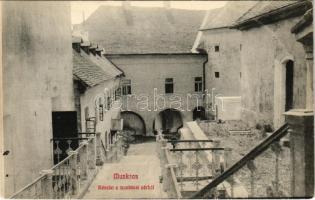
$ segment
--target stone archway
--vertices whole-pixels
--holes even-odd
[[[146,134],[146,127],[145,122],[142,117],[138,114],[134,112],[130,111],[124,111],[122,112],[121,113],[121,117],[123,120],[123,130],[128,131],[133,133],[133,135],[140,135],[145,136]]]
[[[177,133],[179,128],[183,127],[183,120],[181,112],[175,109],[166,109],[162,111],[155,117],[155,118],[153,122],[153,130],[155,133],[159,130],[161,130],[163,132],[173,133]]]

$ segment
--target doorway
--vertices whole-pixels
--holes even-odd
[[[77,123],[77,115],[76,111],[61,111],[56,112],[52,112],[53,141],[54,163],[55,164],[56,164],[61,161],[68,156],[67,151],[70,149],[74,150],[78,148],[79,142],[79,140],[75,140],[74,138],[78,138]]]
[[[284,124],[285,120],[284,112],[285,112],[293,108],[293,104],[294,78],[294,63],[293,56],[287,56],[281,61],[275,60],[274,77],[274,128],[276,129],[280,127]]]

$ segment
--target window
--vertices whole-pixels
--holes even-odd
[[[110,110],[111,108],[111,97],[109,95],[107,98],[107,110]]]
[[[215,45],[215,49],[214,47],[215,51],[215,52],[219,52],[220,48],[219,49],[219,45]]]
[[[173,89],[174,85],[173,82],[173,78],[166,78],[165,81],[165,91],[166,95],[168,93],[173,93],[174,91],[174,87]]]
[[[202,77],[195,77],[195,92],[201,92],[202,90]]]
[[[220,73],[219,72],[215,72],[215,78],[219,78],[220,77]]]
[[[121,88],[117,88],[115,91],[115,100],[120,99],[121,95]]]
[[[103,121],[103,107],[102,98],[99,98],[99,120],[102,121]]]
[[[242,72],[240,72],[240,79],[242,76]]]
[[[127,79],[125,80],[123,80],[122,83],[122,93],[123,95],[127,95],[131,94],[131,80]]]
[[[89,118],[89,108],[87,107],[85,107],[84,112],[85,116],[85,120],[88,120]]]

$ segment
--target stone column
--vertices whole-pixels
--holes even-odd
[[[309,109],[313,109],[313,45],[309,45],[309,42],[308,44],[304,44],[304,48],[306,53],[305,59],[306,57],[306,65],[307,69],[306,78],[306,108]]]
[[[296,110],[291,110],[285,113],[286,117],[286,121],[289,125],[290,144],[291,156],[291,167],[292,171],[291,184],[292,197],[312,197],[314,190],[314,131],[313,126],[314,120],[314,116],[312,111],[299,109],[294,109]]]

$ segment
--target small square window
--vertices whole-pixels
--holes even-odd
[[[220,77],[220,73],[219,72],[215,72],[215,78],[219,78]]]
[[[219,49],[219,45],[215,45],[215,52],[219,52],[220,48]]]
[[[165,81],[165,93],[173,93],[174,91],[174,89],[173,78],[166,78]]]

